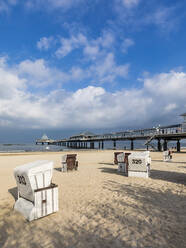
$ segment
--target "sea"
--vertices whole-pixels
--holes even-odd
[[[68,151],[74,148],[68,148],[64,146],[50,145],[37,145],[34,143],[16,144],[10,143],[5,144],[7,143],[3,144],[0,144],[0,153],[10,153],[29,152],[45,152],[49,151],[53,152]],[[116,144],[116,149],[130,149],[130,141],[117,141]],[[145,142],[146,141],[140,141],[136,140],[135,142],[134,140],[134,149],[146,149]],[[104,144],[104,149],[113,149],[113,142],[109,141],[105,141]],[[176,146],[176,142],[168,142],[168,148],[175,148]],[[185,149],[186,145],[186,141],[184,140],[185,142],[181,142],[181,146],[182,148],[184,147]],[[95,142],[95,149],[98,149],[98,144],[99,143]],[[152,144],[156,147],[157,147],[157,143],[155,142],[153,143]]]

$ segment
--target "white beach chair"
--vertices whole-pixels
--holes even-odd
[[[170,162],[172,160],[172,156],[170,152],[171,151],[166,150],[168,151],[164,151],[163,154],[163,161],[166,162]]]
[[[67,158],[67,155],[63,155],[62,158],[62,166],[61,171],[63,172],[67,172],[67,160],[66,162]]]
[[[150,175],[150,166],[151,162],[150,153],[144,152],[139,152],[135,153],[132,153],[128,158],[129,163],[128,170],[128,176],[131,177],[139,177],[148,178]]]
[[[27,220],[31,221],[45,216],[58,211],[58,186],[52,183],[53,161],[40,160],[42,161],[37,161],[19,166],[14,169],[14,174],[16,181],[18,189],[18,199],[15,204],[14,209],[20,212]]]

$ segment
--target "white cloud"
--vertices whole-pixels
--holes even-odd
[[[57,10],[55,9],[67,10],[67,9],[75,7],[76,5],[85,1],[86,0],[38,0],[26,0],[25,5],[29,8],[44,8],[50,10],[52,9]]]
[[[177,108],[177,104],[173,103],[168,104],[167,107],[166,105],[164,109],[165,113],[168,112],[170,112],[176,109]]]
[[[94,59],[100,54],[101,54],[112,47],[114,45],[115,39],[114,35],[112,33],[104,31],[102,35],[96,39],[88,39],[84,34],[80,33],[71,35],[69,38],[63,38],[63,36],[60,40],[60,47],[57,49],[56,54],[58,58],[64,57],[66,56],[74,50],[77,49],[83,49],[83,53],[90,59]]]
[[[97,79],[97,81],[104,82],[113,82],[118,76],[121,77],[127,77],[129,69],[129,64],[121,65],[117,65],[115,61],[115,58],[113,53],[108,53],[104,58],[97,61],[96,64],[92,65],[89,69],[89,73],[91,72],[92,75],[94,75],[93,80]]]
[[[20,63],[17,67],[16,69],[18,73],[18,75],[22,78],[27,78],[28,83],[33,86],[36,87],[44,87],[50,84],[55,84],[53,83],[60,84],[60,85],[67,80],[67,75],[61,71],[55,68],[51,68],[47,65],[46,61],[42,59],[39,59],[34,61],[30,60],[25,60]]]
[[[185,91],[186,85],[186,74],[183,72],[170,71],[169,73],[161,73],[154,76],[150,78],[146,78],[144,81],[145,87],[149,92],[153,92],[154,95],[162,96],[166,95],[170,98],[178,98],[178,97],[182,98],[185,94],[184,89]],[[176,96],[175,94],[176,91]]]
[[[30,61],[25,61],[16,66],[12,67],[5,63],[0,64],[0,126],[5,126],[21,128],[64,128],[73,129],[80,128],[84,129],[89,128],[110,128],[131,126],[135,127],[158,124],[169,124],[168,120],[172,123],[177,123],[177,115],[184,112],[186,93],[186,73],[172,71],[155,75],[144,79],[144,86],[140,89],[124,89],[112,93],[107,91],[102,87],[89,86],[78,90],[74,92],[70,92],[60,89],[51,90],[46,94],[38,92],[34,94],[29,87],[31,78],[26,76],[30,73],[30,64],[35,68]],[[39,70],[34,76],[36,81],[40,82],[40,78],[44,76]],[[105,72],[114,64],[112,56],[110,54],[110,60],[107,64]],[[79,73],[82,77],[82,72],[77,68],[73,68],[74,79]],[[42,60],[38,62],[43,66]],[[47,69],[52,72],[52,67]],[[20,75],[20,70],[25,73]]]
[[[123,53],[127,53],[129,47],[133,46],[135,44],[133,40],[128,38],[124,39],[124,41],[122,43],[121,48]]]
[[[18,4],[18,0],[8,0],[4,1],[6,0],[1,0],[0,3],[0,13],[3,12],[8,12],[11,8],[13,6],[17,4]]]
[[[48,50],[51,46],[54,40],[53,37],[47,37],[49,38],[46,37],[42,37],[37,43],[37,48],[40,50]]]
[[[88,79],[97,84],[100,83],[106,83],[113,82],[117,77],[121,77],[126,78],[128,74],[129,68],[128,64],[121,65],[117,65],[114,54],[112,51],[114,46],[115,40],[115,36],[110,32],[104,31],[101,36],[96,39],[89,39],[84,35],[80,33],[76,35],[71,35],[70,38],[61,38],[60,42],[61,44],[60,48],[57,49],[56,54],[58,58],[64,57],[76,49],[81,49],[82,51],[83,58],[81,62],[88,62],[83,70],[79,67],[74,67],[72,71],[71,69],[68,74],[70,74],[69,77],[72,80],[76,79],[77,80]],[[126,49],[133,44],[132,40],[126,39],[125,45],[125,49]]]
[[[140,0],[119,0],[120,4],[123,4],[121,5],[127,8],[131,8],[137,6],[139,4]]]
[[[177,19],[175,16],[175,8],[171,7],[159,7],[161,8],[157,8],[153,11],[150,12],[152,13],[148,13],[144,20],[144,23],[147,24],[153,24],[160,28],[162,30],[166,32],[173,30],[173,29],[176,25],[178,20]]]
[[[69,39],[63,38],[60,39],[61,47],[57,49],[56,53],[57,57],[64,57],[69,54],[69,53],[75,49],[76,49],[87,44],[87,38],[82,34],[80,33],[76,36],[72,35]]]
[[[99,46],[91,46],[87,45],[84,49],[84,55],[90,57],[92,58],[90,59],[95,59],[99,54]]]

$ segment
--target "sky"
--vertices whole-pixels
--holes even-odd
[[[62,138],[86,130],[98,133],[181,123],[182,119],[179,115],[186,112],[186,6],[186,0],[173,1],[169,0],[79,0],[0,0],[0,142],[21,141],[30,141],[45,133],[52,138]]]

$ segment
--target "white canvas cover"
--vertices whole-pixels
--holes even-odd
[[[18,189],[19,195],[23,198],[24,198],[33,202],[34,200],[34,190],[50,186],[52,178],[53,163],[52,161],[42,160],[41,160],[29,163],[19,166],[14,169],[14,174],[16,181]]]

